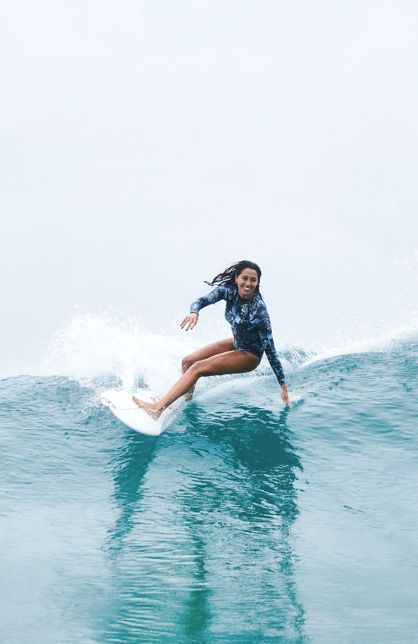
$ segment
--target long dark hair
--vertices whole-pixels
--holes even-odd
[[[258,276],[258,284],[255,291],[259,292],[259,286],[262,273],[260,267],[256,263],[246,260],[242,260],[227,267],[225,270],[214,277],[211,282],[207,281],[203,282],[211,286],[218,285],[222,285],[235,284],[235,278],[239,276],[244,269],[248,268],[252,269],[256,271]]]

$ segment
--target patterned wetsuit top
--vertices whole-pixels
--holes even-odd
[[[191,305],[190,312],[198,313],[203,308],[222,300],[226,300],[225,318],[230,323],[233,334],[234,348],[250,352],[260,359],[265,351],[270,364],[280,384],[285,382],[281,363],[274,345],[270,320],[266,306],[260,294],[255,292],[248,301],[239,296],[237,287],[233,284],[218,286],[208,294],[199,298]]]

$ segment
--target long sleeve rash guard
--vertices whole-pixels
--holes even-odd
[[[201,297],[191,305],[190,312],[198,313],[203,308],[222,300],[226,300],[225,317],[231,326],[233,334],[233,345],[236,350],[248,351],[261,359],[265,351],[270,364],[280,384],[285,384],[284,375],[281,363],[275,348],[269,316],[266,306],[260,294],[256,291],[249,300],[244,299],[239,296],[236,284],[220,285],[206,295]]]

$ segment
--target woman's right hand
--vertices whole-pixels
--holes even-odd
[[[186,330],[187,331],[193,329],[196,325],[198,321],[198,313],[190,313],[182,322],[180,325],[181,328]]]

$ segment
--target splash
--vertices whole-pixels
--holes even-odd
[[[141,319],[137,318],[124,319],[115,315],[102,315],[76,314],[67,325],[55,334],[40,365],[40,375],[60,375],[73,378],[81,383],[87,383],[95,380],[104,381],[112,375],[122,387],[131,387],[141,384],[158,391],[169,386],[180,374],[181,357],[196,348],[191,342],[176,336],[174,333],[154,332],[146,329]]]

